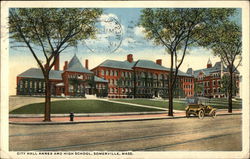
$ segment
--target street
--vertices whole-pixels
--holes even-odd
[[[14,125],[10,124],[9,137],[10,142],[9,147],[10,151],[93,151],[173,151],[177,150],[202,151],[240,151],[242,147],[242,143],[241,139],[242,135],[241,124],[241,115],[227,115],[225,116],[218,116],[214,119],[210,117],[206,117],[202,120],[194,117],[188,118],[153,120],[136,121],[126,122],[94,123],[75,124],[55,125]]]

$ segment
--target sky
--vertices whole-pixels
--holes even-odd
[[[151,41],[146,39],[142,27],[138,26],[141,10],[140,8],[105,8],[102,16],[101,16],[99,25],[107,29],[121,27],[114,32],[106,30],[100,30],[97,35],[97,39],[84,41],[79,43],[77,48],[69,48],[60,54],[60,69],[63,70],[64,61],[68,61],[76,54],[85,67],[84,60],[89,59],[89,68],[92,69],[107,59],[118,60],[122,61],[125,60],[128,54],[133,54],[134,60],[145,59],[155,61],[158,59],[162,59],[163,66],[170,67],[170,56],[166,52],[164,47],[160,46],[155,46]],[[10,96],[15,94],[16,80],[17,75],[32,67],[38,67],[35,60],[28,49],[22,48],[14,48],[10,47],[9,52],[9,75],[10,81],[9,92]],[[208,60],[210,59],[214,65],[219,59],[218,57],[214,57],[211,51],[205,48],[198,47],[187,50],[189,52],[186,56],[180,69],[182,71],[186,72],[187,68],[191,67],[194,69],[198,69],[205,68]],[[241,10],[237,10],[239,14],[231,18],[241,25]]]

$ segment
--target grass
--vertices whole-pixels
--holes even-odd
[[[142,105],[152,106],[164,108],[168,108],[168,101],[165,101],[161,100],[161,101],[146,99],[115,99],[113,100],[127,103],[141,104]],[[218,109],[227,109],[228,107],[227,100],[225,99],[221,99],[221,101],[217,100],[210,99],[210,105],[211,105]],[[174,109],[179,110],[185,110],[186,104],[185,100],[180,100],[174,99]],[[242,103],[237,101],[238,102],[233,102],[233,109],[241,109],[242,107]]]
[[[54,114],[66,114],[71,112],[78,113],[101,113],[130,112],[138,112],[155,111],[159,111],[159,109],[147,108],[133,106],[124,104],[120,104],[103,101],[95,100],[69,100],[65,101],[55,101],[51,102],[51,113]],[[14,110],[9,113],[11,114],[43,114],[44,112],[44,103],[36,103],[34,104],[30,104]]]

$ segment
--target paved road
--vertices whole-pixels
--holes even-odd
[[[211,150],[215,151],[228,150],[241,150],[241,115],[228,115],[226,116],[219,116],[214,119],[210,117],[206,117],[202,120],[195,118],[168,119],[126,122],[96,123],[64,125],[14,125],[10,124],[10,151],[44,150],[49,151],[92,151],[96,150],[103,151],[107,150],[112,151],[131,151],[158,151],[181,150]]]

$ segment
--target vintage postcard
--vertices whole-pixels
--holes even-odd
[[[204,158],[249,158],[249,21],[249,2],[245,1],[205,1],[137,1],[56,1],[46,2],[2,1],[1,7],[1,158],[25,159],[30,158],[111,158],[117,159]]]

